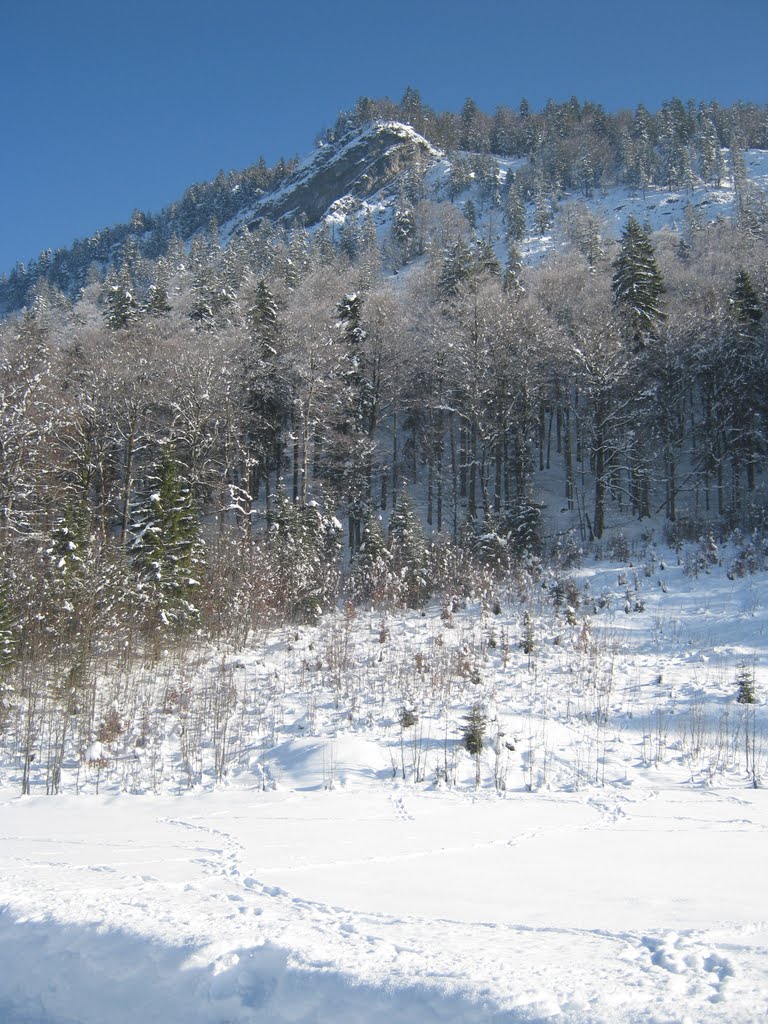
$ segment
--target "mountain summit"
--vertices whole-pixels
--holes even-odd
[[[362,99],[354,111],[342,115],[305,160],[280,161],[270,169],[263,160],[242,171],[220,172],[213,181],[192,185],[181,198],[156,215],[135,210],[130,222],[109,227],[62,250],[47,250],[27,265],[20,263],[0,281],[0,314],[30,306],[41,281],[74,300],[88,283],[104,278],[128,259],[155,260],[203,235],[226,245],[243,232],[261,230],[268,224],[286,232],[294,228],[313,230],[326,221],[336,244],[343,227],[374,213],[381,242],[396,218],[396,200],[405,191],[411,208],[422,201],[456,208],[504,265],[512,240],[524,264],[534,262],[585,232],[607,238],[617,239],[630,215],[650,229],[670,228],[683,235],[694,219],[709,221],[734,214],[764,223],[768,183],[768,118],[754,105],[683,104],[674,98],[653,114],[643,107],[610,115],[598,105],[573,99],[534,113],[524,102],[517,111],[501,106],[491,118],[468,99],[459,114],[438,114],[409,97],[400,104]],[[404,261],[399,258],[383,260],[393,271]]]
[[[441,155],[432,145],[409,126],[396,122],[374,123],[333,145],[323,145],[301,164],[278,190],[263,197],[257,204],[247,224],[251,227],[264,217],[274,222],[285,220],[313,226],[334,209],[359,206],[362,201],[371,199],[379,192],[393,186],[404,171],[416,167],[425,169]]]

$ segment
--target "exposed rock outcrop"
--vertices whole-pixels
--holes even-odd
[[[368,199],[393,182],[401,170],[420,162],[425,168],[440,155],[427,141],[410,127],[396,122],[379,122],[339,143],[321,147],[291,175],[279,191],[266,196],[254,210],[249,226],[253,226],[265,217],[273,221],[285,219],[302,219],[307,226],[317,223],[341,197],[350,196],[359,201]]]

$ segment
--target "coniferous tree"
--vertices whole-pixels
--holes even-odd
[[[295,227],[291,231],[285,277],[287,285],[291,289],[295,288],[299,282],[308,272],[311,266],[310,251],[310,238],[305,228],[301,227]]]
[[[139,312],[139,305],[127,271],[124,267],[119,273],[107,281],[106,286],[104,317],[108,326],[114,330],[126,329],[137,319]]]
[[[392,554],[388,547],[378,518],[369,511],[363,525],[361,542],[353,558],[351,566],[351,583],[353,592],[357,597],[377,603],[396,593],[396,581],[392,569]]]
[[[475,257],[477,268],[480,273],[489,275],[492,277],[501,277],[501,266],[493,248],[485,239],[479,239],[476,244],[475,251]]]
[[[145,308],[147,312],[154,316],[164,316],[171,312],[172,308],[170,304],[166,287],[162,284],[158,282],[150,285],[147,295]]]
[[[275,576],[273,586],[277,607],[293,621],[315,622],[324,610],[332,606],[337,594],[339,581],[338,564],[341,548],[341,525],[333,515],[326,513],[318,501],[310,501],[304,504],[291,500],[281,491],[277,497],[268,537],[269,549],[274,560]]]
[[[768,385],[768,365],[761,327],[763,312],[756,290],[747,271],[742,267],[737,273],[729,299],[730,324],[723,351],[723,378],[719,386],[722,421],[734,468],[734,486],[733,497],[738,503],[739,493],[739,474],[742,467],[746,470],[748,491],[754,490],[757,461],[765,446],[764,427],[768,412],[766,389]]]
[[[412,505],[404,487],[390,517],[389,528],[389,545],[392,556],[392,567],[398,579],[404,602],[408,607],[421,607],[428,598],[430,592],[427,547],[420,521]]]
[[[276,355],[275,340],[277,331],[278,309],[273,296],[263,276],[258,282],[254,299],[252,304],[246,312],[246,320],[251,340],[254,348],[259,357],[264,358]]]
[[[657,265],[651,240],[634,217],[630,217],[622,235],[619,254],[614,262],[613,289],[613,301],[621,320],[625,336],[636,352],[645,348],[655,335],[666,316],[661,304],[661,298],[665,290],[662,277]]]
[[[373,389],[366,364],[364,345],[367,333],[362,324],[362,296],[356,292],[345,296],[337,307],[341,331],[340,356],[336,372],[338,386],[335,390],[335,406],[328,443],[328,475],[336,494],[348,514],[350,550],[354,553],[360,542],[362,523],[370,503],[370,466],[373,399]]]
[[[131,550],[138,579],[139,600],[148,608],[151,621],[164,626],[190,626],[198,620],[199,612],[195,602],[202,560],[202,546],[199,521],[192,499],[190,486],[183,478],[170,444],[165,444],[161,452],[155,476],[149,479],[153,488],[136,512]]]
[[[525,290],[522,283],[522,271],[523,267],[522,258],[518,249],[514,241],[509,240],[507,250],[507,263],[503,277],[503,286],[505,291],[514,294],[522,294]]]
[[[463,239],[459,238],[446,252],[443,258],[438,285],[441,296],[448,299],[455,298],[459,293],[463,285],[470,284],[476,271],[476,262],[472,251]]]
[[[743,704],[753,704],[757,703],[754,675],[747,665],[742,663],[737,674],[736,681],[738,688],[737,702]]]
[[[47,552],[50,562],[50,595],[54,605],[53,612],[57,620],[55,628],[68,637],[77,633],[86,613],[86,605],[92,596],[88,592],[95,555],[87,510],[81,505],[70,505],[58,520],[52,534],[50,547]]]
[[[526,215],[525,202],[521,190],[515,182],[508,192],[504,204],[504,219],[508,241],[520,242],[524,237],[526,228]]]
[[[401,187],[394,209],[392,229],[392,238],[398,265],[406,265],[416,254],[416,224],[414,208],[405,191]]]

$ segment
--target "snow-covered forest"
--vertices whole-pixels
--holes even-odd
[[[187,633],[239,639],[264,621],[310,621],[341,598],[421,607],[431,596],[474,587],[534,557],[546,563],[561,547],[602,542],[613,521],[660,522],[670,541],[765,527],[766,327],[766,224],[761,153],[717,149],[719,167],[710,197],[663,192],[645,180],[645,207],[634,186],[602,194],[628,213],[617,234],[587,203],[551,186],[545,202],[532,185],[531,168],[481,154],[450,156],[407,150],[389,183],[367,201],[341,197],[313,230],[264,218],[228,232],[213,224],[151,262],[134,239],[118,248],[112,264],[70,299],[40,276],[31,305],[2,322],[2,619],[7,678],[31,657],[83,672],[99,652],[135,650]],[[652,213],[674,202],[679,228],[653,231]],[[715,112],[690,111],[699,146]],[[715,173],[686,149],[702,190]],[[594,110],[578,109],[582,139],[593,139]],[[297,176],[317,180],[317,154]],[[672,104],[653,121],[666,124],[678,108]],[[667,152],[661,140],[651,150],[658,166]],[[363,154],[376,136],[363,128]],[[411,145],[414,131],[397,128]]]
[[[670,1021],[681,998],[695,1021],[749,1021],[766,1000],[758,965],[766,930],[755,918],[748,871],[716,881],[717,856],[736,857],[767,828],[758,795],[768,776],[765,691],[768,542],[768,117],[764,106],[666,103],[660,111],[610,114],[587,102],[483,113],[469,100],[459,114],[435,114],[410,89],[399,104],[364,99],[322,136],[308,160],[258,166],[190,189],[180,203],[33,262],[0,282],[0,782],[6,792],[52,799],[51,834],[65,836],[71,807],[85,794],[114,817],[115,851],[96,854],[98,825],[76,826],[87,859],[142,858],[135,835],[162,849],[178,844],[180,867],[120,874],[114,888],[85,884],[85,910],[66,891],[50,903],[51,861],[33,885],[9,853],[7,902],[26,923],[20,962],[53,978],[39,1018],[31,986],[0,979],[0,1018],[95,1023],[103,1009],[81,997],[101,943],[147,979],[178,939],[195,948],[193,999],[175,979],[154,988],[148,1020],[230,1021],[323,1019],[336,1000],[339,1020],[497,1020]],[[586,879],[588,901],[554,883],[514,921],[492,907],[509,877],[499,849],[533,844],[523,870],[577,874],[546,845],[567,836],[589,860],[614,841],[628,873]],[[649,859],[677,865],[665,828],[694,860],[702,790],[719,850],[687,879],[671,868],[657,895],[636,881]],[[486,879],[458,913],[455,936],[436,952],[429,936],[442,896],[428,893],[430,872],[461,893],[460,858]],[[579,970],[547,977],[535,967],[580,936]],[[326,797],[347,856],[331,848],[313,801]],[[528,977],[508,977],[502,962],[509,944],[529,949]],[[409,982],[421,957],[432,979],[400,1003],[384,994]],[[119,895],[123,884],[157,910],[152,931]],[[13,818],[9,849],[34,824],[19,801],[2,805]],[[383,862],[389,893],[371,897],[361,864]],[[409,831],[409,841],[358,826],[388,814]],[[48,929],[40,960],[35,916],[44,908],[71,930]],[[73,943],[80,956],[71,993],[56,963]],[[614,911],[624,889],[638,885],[634,917]],[[351,875],[325,889],[331,866],[347,864]],[[317,898],[289,896],[301,872]],[[0,916],[0,950],[19,938]],[[712,894],[713,910],[700,911],[694,885]],[[97,906],[108,937],[88,933]],[[265,814],[274,847],[252,830]],[[615,955],[600,985],[586,976]],[[245,933],[264,914],[264,938]],[[564,925],[559,903],[579,909]]]

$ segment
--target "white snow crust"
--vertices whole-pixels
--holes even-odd
[[[98,761],[67,762],[60,796],[45,797],[42,778],[32,774],[32,796],[19,797],[20,765],[0,768],[0,1020],[5,1024],[282,1024],[286,1022],[588,1022],[592,1024],[745,1024],[766,1019],[768,1006],[768,888],[764,868],[768,831],[766,714],[767,573],[734,577],[732,548],[690,573],[697,546],[673,551],[649,544],[624,563],[607,557],[570,570],[581,603],[577,617],[553,609],[541,587],[496,614],[480,600],[454,612],[338,613],[311,627],[267,633],[240,652],[212,651],[191,685],[225,661],[239,680],[228,767],[218,785],[208,762],[191,791],[184,787],[177,728],[170,713],[154,759],[129,736],[99,746]],[[490,724],[478,768],[460,741],[465,714],[476,699],[488,709]],[[759,704],[737,705],[733,677],[742,663],[753,669]],[[482,672],[446,683],[438,668],[467,658]],[[530,658],[519,647],[524,609],[534,623],[536,650]],[[418,713],[418,725],[400,729],[396,714],[406,704]],[[343,637],[350,671],[342,675],[328,652],[340,650]],[[448,761],[454,769],[450,787],[438,769]],[[643,609],[625,611],[628,588]]]

